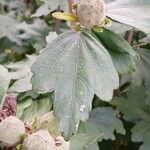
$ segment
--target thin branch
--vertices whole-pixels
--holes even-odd
[[[74,4],[74,0],[68,0],[69,12],[72,13],[72,5]]]
[[[139,47],[144,46],[148,44],[145,42],[141,43],[131,46],[134,48],[141,48]]]
[[[56,19],[55,26],[55,30],[57,34],[60,34],[60,28],[61,20]],[[57,11],[60,11],[60,7],[59,5]]]
[[[133,29],[129,31],[127,40],[130,45],[132,42],[133,35],[134,33],[134,29]]]
[[[73,10],[71,9],[73,9],[73,5],[75,1],[76,0],[68,0],[69,11],[72,15],[73,14]],[[71,29],[74,25],[74,23],[73,22],[70,23],[71,27]]]

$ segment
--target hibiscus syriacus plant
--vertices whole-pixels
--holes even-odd
[[[140,146],[140,150],[148,150],[150,145],[149,143],[150,135],[149,129],[150,117],[149,111],[150,109],[150,97],[149,92],[150,88],[149,73],[148,69],[150,65],[149,59],[150,53],[147,49],[140,49],[140,44],[134,45],[133,37],[134,31],[139,32],[144,36],[150,34],[150,0],[72,0],[57,2],[59,7],[53,11],[50,11],[48,4],[51,5],[55,3],[50,0],[40,0],[45,2],[35,13],[30,15],[31,18],[51,15],[56,21],[56,28],[60,25],[60,20],[67,21],[67,26],[69,26],[66,31],[58,35],[53,33],[52,37],[47,36],[47,45],[40,52],[38,56],[28,56],[28,60],[19,66],[5,65],[10,70],[21,69],[26,73],[24,83],[28,83],[27,90],[22,90],[19,94],[25,92],[25,96],[18,101],[14,114],[8,114],[9,110],[5,112],[3,108],[6,101],[3,101],[11,80],[19,79],[13,74],[9,74],[9,79],[3,83],[4,87],[0,91],[0,96],[2,103],[2,107],[0,113],[0,130],[3,134],[0,133],[0,142],[4,147],[21,149],[26,150],[56,150],[85,150],[96,150],[104,146],[97,144],[105,140],[116,140],[116,135],[124,135],[131,136],[131,140],[135,142],[143,142],[143,146]],[[28,33],[24,34],[20,36],[22,42],[33,37]],[[60,6],[63,2],[68,5],[69,11],[67,12],[62,11]],[[128,31],[127,38],[123,38],[127,35],[119,35],[119,31],[124,28]],[[131,127],[132,135],[126,131],[126,126],[128,126],[128,122],[132,122]],[[17,134],[14,133],[9,137],[10,141],[5,141],[7,138],[4,133],[8,134],[14,129]],[[11,131],[5,132],[5,126],[11,126],[9,122],[13,123],[13,128],[10,128]],[[1,70],[8,74],[7,69],[0,65]],[[32,113],[37,115],[29,121],[30,116]],[[31,100],[24,101],[21,100],[31,96]],[[32,32],[32,34],[38,36],[36,33],[37,27]],[[10,87],[9,92],[15,91],[14,87]],[[14,126],[21,125],[17,130]],[[44,17],[48,24],[48,17]],[[39,40],[33,47],[35,48],[38,44]],[[25,29],[30,29],[25,24]],[[41,20],[37,22],[41,25]],[[17,25],[17,29],[22,27]],[[21,74],[21,79],[25,77]],[[37,114],[42,114],[40,118]],[[123,145],[127,144],[123,141]]]
[[[55,95],[54,106],[54,112],[60,119],[60,129],[67,137],[78,131],[79,121],[85,121],[88,119],[92,106],[92,100],[95,93],[102,101],[110,101],[113,95],[113,91],[119,87],[119,77],[118,73],[121,74],[135,69],[133,59],[136,54],[130,45],[124,40],[119,37],[113,32],[110,30],[105,28],[105,23],[107,26],[107,16],[114,20],[136,27],[145,31],[149,32],[150,28],[149,18],[149,7],[146,6],[150,3],[145,0],[140,1],[130,0],[118,0],[107,4],[102,0],[81,0],[72,4],[72,14],[64,13],[54,13],[53,16],[59,19],[73,20],[73,29],[60,35],[43,49],[38,58],[31,68],[33,75],[31,80],[33,85],[34,90],[40,93],[45,93],[54,90]],[[125,59],[120,61],[119,55],[124,55]],[[138,15],[137,11],[141,12],[140,16]],[[119,42],[117,46],[115,38]],[[99,28],[104,29],[98,32]],[[136,23],[136,19],[141,21]]]

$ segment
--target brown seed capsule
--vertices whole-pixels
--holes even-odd
[[[1,122],[0,123],[0,143],[2,143],[2,145],[7,146],[13,146],[19,143],[21,139],[21,135],[24,134],[25,134],[25,127],[23,122],[17,118],[13,116],[10,116],[8,117]]]
[[[77,8],[77,16],[80,23],[87,28],[92,28],[92,27],[101,25],[104,20],[105,20],[106,16],[106,5],[104,1],[105,0],[79,0],[79,2]]]

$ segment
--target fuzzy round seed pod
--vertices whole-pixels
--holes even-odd
[[[48,131],[41,130],[37,132],[30,135],[24,140],[23,145],[23,150],[55,150],[55,144],[54,140],[50,135]]]
[[[45,114],[39,119],[37,123],[36,128],[37,131],[43,129],[45,129],[49,131],[50,135],[54,138],[58,137],[61,133],[59,129],[59,123],[56,117],[55,118],[52,111],[50,112]]]
[[[81,25],[85,26],[87,28],[92,28],[92,27],[101,25],[104,20],[105,20],[106,16],[106,5],[104,1],[105,0],[79,0],[79,2],[77,6],[77,16],[79,21]]]
[[[0,123],[0,143],[4,146],[13,146],[19,143],[21,139],[21,135],[24,134],[25,134],[25,127],[23,122],[14,116],[10,116],[8,117],[1,122]]]

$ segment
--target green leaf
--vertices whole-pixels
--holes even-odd
[[[66,13],[68,10],[68,2],[65,0],[54,0],[56,1],[52,0],[39,0],[45,2],[45,4],[46,4],[50,7],[52,11],[53,11],[58,9],[59,6],[59,9],[65,11]]]
[[[147,108],[147,104],[145,103],[147,98],[147,96],[145,92],[145,88],[139,87],[140,88],[132,89],[130,93],[129,91],[126,96],[119,97],[114,98],[114,101],[111,102],[116,105],[119,110],[124,114],[124,119],[126,119],[126,120],[131,122],[135,122],[142,119],[147,120],[149,118],[148,114],[149,112]]]
[[[131,30],[132,28],[133,30],[133,27],[126,25],[125,24],[114,21],[113,21],[111,26],[107,26],[109,27],[105,26],[112,31],[118,34],[122,37],[125,37],[127,31]]]
[[[30,16],[32,17],[37,17],[46,16],[53,10],[50,10],[48,5],[46,4],[41,5],[38,9],[37,9],[35,13]]]
[[[8,73],[8,71],[4,66],[0,65],[0,107],[3,102],[4,97],[8,88],[10,81],[10,77]]]
[[[18,31],[15,27],[18,23],[17,21],[12,18],[8,16],[0,15],[0,20],[2,20],[0,23],[0,38],[6,37],[11,41],[17,43],[19,45],[21,45],[22,42],[21,41],[18,37],[17,34],[18,36]]]
[[[56,32],[49,32],[49,35],[47,36],[46,37],[47,44],[50,44],[56,37],[57,39],[57,35],[58,36]]]
[[[11,79],[15,80],[23,78],[29,75],[30,73],[31,75],[31,70],[30,68],[34,62],[35,62],[37,57],[33,55],[27,55],[27,58],[21,61],[19,61],[15,63],[11,63],[5,66],[11,71],[9,73],[11,77]]]
[[[37,57],[33,55],[29,56],[28,54],[27,59],[25,59],[21,61],[14,63],[12,63],[6,66],[6,67],[10,69],[10,72],[9,73],[12,80],[16,80],[15,81],[9,89],[9,92],[13,92],[20,93],[24,92],[29,91],[32,89],[32,83],[31,85],[30,80],[32,76],[31,69],[30,70],[31,65],[35,62],[36,58]]]
[[[116,111],[109,107],[98,107],[100,108],[93,109],[88,120],[86,122],[82,122],[80,125],[79,129],[79,133],[73,136],[72,136],[70,144],[70,150],[74,150],[77,149],[81,150],[86,149],[95,149],[93,150],[99,149],[97,143],[97,141],[101,141],[103,139],[109,140],[108,139],[114,140],[115,139],[114,132],[115,131],[118,133],[125,134],[125,131],[122,122],[116,117],[120,115],[119,114],[118,111]]]
[[[47,97],[39,99],[33,100],[30,98],[25,99],[19,102],[18,101],[17,108],[17,115],[22,121],[26,122],[30,122],[34,121],[35,118],[39,118],[44,114],[50,112],[52,107],[52,100],[51,96],[49,97]]]
[[[150,56],[150,50],[146,49],[138,49],[136,50],[139,56],[139,57],[136,58],[137,71],[136,72],[133,76],[133,83],[135,86],[139,86],[143,84],[143,81],[146,87],[147,95],[148,93],[150,97],[149,90],[150,92],[150,76],[149,78],[150,72],[150,60],[149,62]],[[150,105],[150,102],[149,103]]]
[[[9,15],[14,15],[16,12],[16,14],[19,13],[23,13],[24,12],[25,14],[26,6],[26,5],[23,0],[0,0],[0,2],[1,6],[6,7],[7,7],[7,11],[6,9],[7,13],[11,14]]]
[[[33,46],[33,48],[34,48],[38,51],[42,49],[42,48],[46,46],[46,40],[45,38],[52,29],[52,27],[47,25],[42,19],[38,18],[34,18],[31,23],[27,22],[22,22],[16,26],[17,30],[21,31],[19,35],[18,36],[19,38],[28,43],[28,44]]]
[[[150,10],[150,1],[148,0],[117,0],[115,1],[107,4],[107,13],[108,17],[112,18],[112,19],[125,24],[132,26],[141,30],[145,32],[150,33]],[[137,13],[138,12],[140,13]]]
[[[139,41],[145,43],[150,43],[150,34],[148,34],[147,36],[146,34],[146,37],[145,37]]]
[[[70,146],[70,150],[99,150],[99,148],[97,142],[96,143],[97,138],[99,138],[103,135],[90,135],[90,136],[86,134],[78,134],[74,135],[71,139]]]
[[[78,21],[77,17],[73,14],[64,12],[55,12],[51,14],[53,15],[52,16],[57,19],[68,21],[73,22],[77,22]]]
[[[137,123],[132,129],[132,141],[136,142],[140,142],[142,141],[145,142],[141,145],[139,150],[149,150],[150,144],[149,140],[150,138],[150,130],[149,132],[150,126],[150,120],[146,122],[144,122],[142,121]]]
[[[149,98],[146,93],[144,87],[139,87],[135,89],[134,90],[133,88],[131,92],[128,92],[126,96],[117,98],[116,97],[114,101],[111,102],[125,115],[122,117],[128,121],[136,123],[136,124],[132,129],[132,140],[135,142],[143,142],[143,144],[140,148],[140,150],[149,150],[149,146],[150,146],[149,142],[150,136],[150,106],[148,105],[147,104],[147,100],[149,100]]]
[[[114,64],[116,68],[120,75],[121,74],[126,74],[135,71],[136,66],[134,61],[134,57],[136,54],[128,42],[126,41],[117,34],[112,31],[107,29],[103,29],[103,33],[93,31],[94,33],[103,44],[110,54],[112,58]]]
[[[20,79],[14,82],[12,86],[9,88],[9,92],[21,93],[24,92],[32,90],[32,84],[30,82],[32,75],[33,74],[28,74],[27,76]]]
[[[122,123],[120,119],[119,121],[118,115],[119,117],[119,112],[112,109],[113,108],[107,107],[98,107],[100,108],[93,109],[88,120],[84,123],[81,123],[81,125],[79,129],[79,133],[81,133],[82,132],[87,134],[88,135],[95,135],[99,134],[99,135],[103,134],[102,138],[108,140],[108,139],[115,140],[114,131],[116,131],[118,133],[125,134],[125,131]]]
[[[119,84],[117,71],[115,69],[109,54],[96,38],[93,37],[88,31],[80,32],[69,31],[69,32],[64,33],[59,36],[41,52],[36,62],[33,64],[32,69],[33,75],[32,79],[33,89],[39,93],[43,93],[50,92],[54,87],[55,89],[54,111],[60,119],[60,128],[67,136],[72,134],[76,132],[80,120],[85,121],[88,117],[89,112],[91,109],[91,105],[94,94],[100,97],[102,100],[109,101],[112,99],[114,89],[118,88],[118,84]]]

